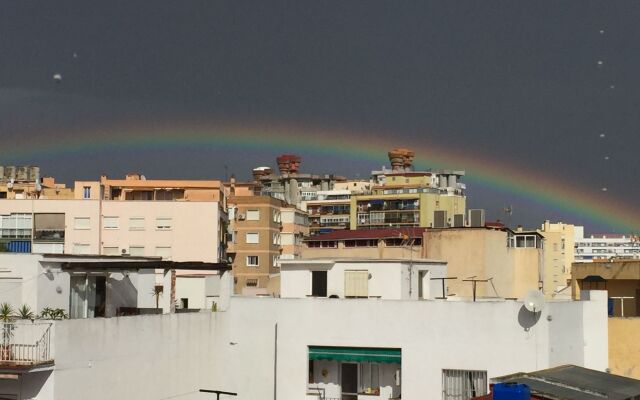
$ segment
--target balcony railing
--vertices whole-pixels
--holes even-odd
[[[4,365],[34,365],[50,362],[54,359],[51,350],[51,337],[52,323],[48,322],[10,322],[6,323],[0,323],[0,363]]]

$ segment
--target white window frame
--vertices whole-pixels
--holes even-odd
[[[260,234],[257,232],[249,232],[245,233],[245,243],[248,244],[259,244],[260,242]],[[250,241],[250,237],[253,238],[255,238],[255,240],[251,239]]]
[[[146,228],[146,221],[145,217],[129,217],[129,230],[132,231],[144,231]],[[132,224],[132,221],[142,221],[141,226],[137,226],[134,224]]]
[[[247,255],[245,261],[247,263],[245,263],[247,267],[259,267],[259,256],[255,255]],[[250,263],[250,258],[253,258],[251,257],[255,257],[256,261],[256,263]]]
[[[103,216],[103,228],[106,230],[115,230],[119,229],[119,217],[115,216]],[[109,221],[109,224],[106,222]],[[112,223],[115,221],[115,224]]]
[[[90,230],[91,228],[91,218],[89,217],[74,217],[74,230]],[[79,221],[86,221],[86,226],[83,224],[79,224]]]
[[[260,210],[258,209],[250,209],[246,210],[246,220],[249,221],[259,221],[260,219]]]
[[[173,228],[173,218],[171,217],[156,217],[155,225],[156,229],[156,230],[167,231],[172,230]]]

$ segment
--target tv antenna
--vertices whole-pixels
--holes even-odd
[[[492,278],[484,279],[476,279],[476,276],[474,276],[461,280],[464,282],[470,282],[472,283],[473,301],[474,302],[476,302],[476,298],[477,284],[478,282],[483,283],[489,282],[493,279]]]

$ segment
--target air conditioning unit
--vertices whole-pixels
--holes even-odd
[[[244,221],[246,218],[245,214],[239,214],[238,213],[237,218],[239,221]]]
[[[485,210],[483,209],[473,209],[469,210],[469,222],[471,227],[484,227],[485,223]]]

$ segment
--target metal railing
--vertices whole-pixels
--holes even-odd
[[[27,365],[43,363],[53,360],[53,356],[51,350],[51,329],[52,323],[48,322],[10,322],[6,323],[0,323],[0,363],[6,364]]]

